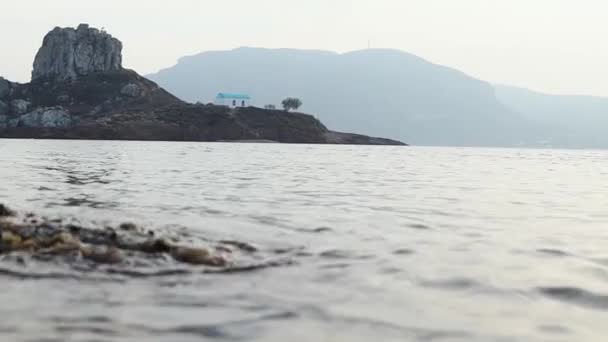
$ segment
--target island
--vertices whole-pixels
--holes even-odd
[[[183,101],[134,71],[122,67],[122,43],[107,32],[90,27],[86,24],[81,24],[76,28],[55,28],[46,35],[34,61],[31,82],[26,84],[12,82],[0,77],[0,138],[79,139],[189,141],[225,142],[230,141],[267,141],[285,143],[387,145],[407,145],[399,141],[331,131],[312,115],[252,107],[234,108],[208,104],[194,104]]]

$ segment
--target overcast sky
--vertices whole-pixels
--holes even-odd
[[[373,48],[392,48],[407,51],[439,64],[450,66],[487,81],[522,86],[546,92],[599,95],[608,96],[608,1],[604,0],[227,0],[110,0],[96,1],[74,0],[0,0],[2,4],[0,15],[0,75],[15,81],[28,82],[34,56],[46,32],[56,26],[77,26],[81,21],[103,28],[124,42],[124,65],[145,74],[173,65],[179,57],[209,50],[230,49],[241,46],[321,49],[342,52],[366,48],[369,40]]]

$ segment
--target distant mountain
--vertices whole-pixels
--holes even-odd
[[[525,118],[545,128],[545,138],[549,144],[556,146],[575,147],[585,147],[608,148],[608,98],[587,96],[559,95],[549,95],[521,88],[501,85],[495,86],[497,98],[505,105],[520,113]]]
[[[493,87],[488,83],[473,78],[459,71],[431,63],[413,55],[393,50],[365,50],[342,54],[323,51],[309,51],[285,49],[238,48],[230,51],[207,52],[179,59],[178,65],[147,76],[184,100],[210,102],[218,92],[243,92],[251,95],[255,105],[279,104],[282,99],[289,96],[299,97],[304,101],[303,111],[314,113],[330,128],[372,135],[381,135],[418,144],[439,145],[478,145],[505,146],[526,144],[537,139],[533,125],[496,99]]]

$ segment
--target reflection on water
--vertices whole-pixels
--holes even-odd
[[[257,265],[275,265],[219,274],[180,269],[158,269],[146,274],[122,269],[75,272],[59,262],[18,264],[1,258],[0,337],[8,341],[200,341],[205,339],[275,341],[405,341],[600,341],[608,332],[602,316],[608,311],[608,213],[608,152],[482,149],[130,142],[0,140],[0,200],[22,211],[35,211],[53,217],[70,217],[103,225],[130,221],[196,241],[219,241],[255,251]]]

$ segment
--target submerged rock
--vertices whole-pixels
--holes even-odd
[[[225,256],[224,250],[229,246],[213,250],[209,248],[182,245],[178,243],[172,243],[162,238],[157,238],[146,232],[140,231],[134,224],[124,224],[120,226],[120,233],[116,230],[111,228],[99,229],[87,228],[70,224],[63,225],[61,220],[51,220],[31,214],[21,217],[5,206],[0,203],[0,254],[23,253],[36,257],[43,256],[72,257],[71,261],[84,260],[99,264],[140,264],[146,260],[164,260],[168,257],[180,263],[198,266],[221,267],[227,267],[232,264]]]
[[[226,265],[226,260],[224,257],[217,255],[212,255],[210,251],[206,249],[202,248],[179,247],[171,248],[171,254],[175,260],[186,263],[197,265],[203,265],[216,266],[220,267]]]
[[[81,252],[84,258],[88,259],[95,262],[105,264],[118,264],[124,261],[124,253],[117,248],[112,246],[106,246],[104,247],[87,247],[80,249]]]
[[[6,205],[0,204],[0,205],[0,217],[14,216],[15,214],[16,213],[5,206]]]

